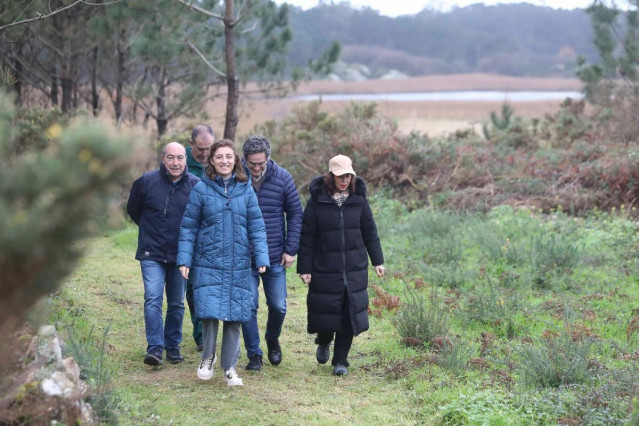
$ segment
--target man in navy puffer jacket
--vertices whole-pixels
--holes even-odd
[[[244,164],[247,168],[251,177],[251,183],[257,195],[266,228],[270,265],[266,272],[260,275],[254,265],[252,269],[253,285],[253,306],[250,320],[242,324],[243,337],[249,360],[246,370],[260,371],[262,364],[262,352],[260,348],[260,339],[257,321],[257,315],[259,295],[258,289],[261,276],[268,309],[268,316],[265,335],[269,362],[273,365],[281,364],[282,356],[279,338],[286,313],[286,270],[294,263],[299,244],[303,211],[294,182],[289,172],[270,159],[271,153],[270,141],[264,136],[253,136],[246,140],[243,146]]]
[[[144,359],[145,364],[155,366],[162,364],[162,357],[165,349],[168,361],[175,364],[184,361],[180,353],[184,307],[185,282],[176,265],[177,251],[181,220],[192,188],[200,179],[188,172],[186,165],[186,152],[184,146],[176,142],[171,142],[164,148],[160,169],[146,173],[133,183],[126,210],[131,218],[139,226],[138,246],[135,258],[140,261],[144,286],[144,314],[147,345],[147,353]],[[162,311],[163,295],[166,288],[167,310],[165,323],[163,324]]]

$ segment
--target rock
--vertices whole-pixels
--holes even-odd
[[[40,327],[37,338],[38,342],[38,348],[37,357],[43,358],[47,364],[55,362],[56,366],[63,367],[62,362],[62,351],[60,341],[56,332],[55,327],[49,325],[45,325]]]
[[[78,390],[74,382],[69,378],[65,372],[57,371],[47,378],[41,381],[41,388],[44,393],[50,396],[60,396],[71,397]]]
[[[21,358],[23,362],[16,366],[15,379],[0,402],[0,424],[22,424],[25,420],[32,424],[81,424],[85,425],[94,423],[94,415],[92,407],[84,400],[88,397],[89,387],[80,377],[80,367],[72,357],[62,358],[63,344],[53,326],[42,326],[34,340],[38,343],[30,345],[29,351],[36,353],[27,353]]]

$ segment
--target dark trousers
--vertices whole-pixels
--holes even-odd
[[[327,331],[318,333],[314,343],[321,345],[330,344],[335,338],[333,356],[331,365],[341,364],[347,367],[350,365],[347,359],[354,337],[352,328],[350,312],[348,300],[349,298],[346,289],[342,309],[342,331],[340,332]]]
[[[188,278],[186,285],[186,298],[191,320],[193,327],[193,332],[192,334],[197,346],[203,344],[202,329],[202,325],[201,321],[196,318],[194,309],[193,292],[193,284],[191,278]]]

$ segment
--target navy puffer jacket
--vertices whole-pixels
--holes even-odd
[[[134,182],[130,194],[127,204],[127,211],[132,220],[139,226],[138,246],[135,258],[139,260],[150,260],[165,263],[176,263],[176,258],[180,224],[191,190],[200,179],[189,173],[187,168],[179,181],[173,183],[163,163],[160,163],[160,169],[146,173]]]
[[[202,181],[193,188],[180,227],[177,264],[191,267],[190,276],[193,283],[195,313],[198,319],[214,319],[233,322],[244,322],[250,319],[252,306],[251,273],[251,245],[257,266],[269,266],[268,253],[264,223],[254,190],[249,182],[236,182],[234,175],[226,189],[220,176],[212,181],[205,173],[202,177]]]
[[[298,253],[303,212],[296,187],[291,175],[286,169],[279,166],[273,160],[269,160],[264,181],[257,192],[258,201],[265,222],[269,252],[269,258],[272,265],[280,264],[284,252],[294,257]],[[248,169],[246,173],[250,176]]]

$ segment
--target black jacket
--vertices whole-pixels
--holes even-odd
[[[340,208],[327,191],[322,177],[316,177],[310,182],[309,189],[311,196],[304,211],[300,246],[297,263],[297,272],[301,274],[312,274],[307,298],[308,318],[307,332],[314,333],[322,331],[342,331],[342,305],[344,297],[348,297],[350,317],[354,336],[368,329],[368,256],[374,266],[382,265],[384,261],[381,245],[372,213],[366,197],[366,185],[363,179],[357,177],[355,193],[351,193]]]
[[[127,211],[132,220],[139,226],[138,246],[135,258],[139,260],[151,260],[164,263],[176,263],[177,249],[180,228],[180,224],[192,187],[201,180],[186,170],[180,179],[174,185],[163,163],[160,163],[160,169],[146,173],[134,182],[131,191],[127,204]]]

